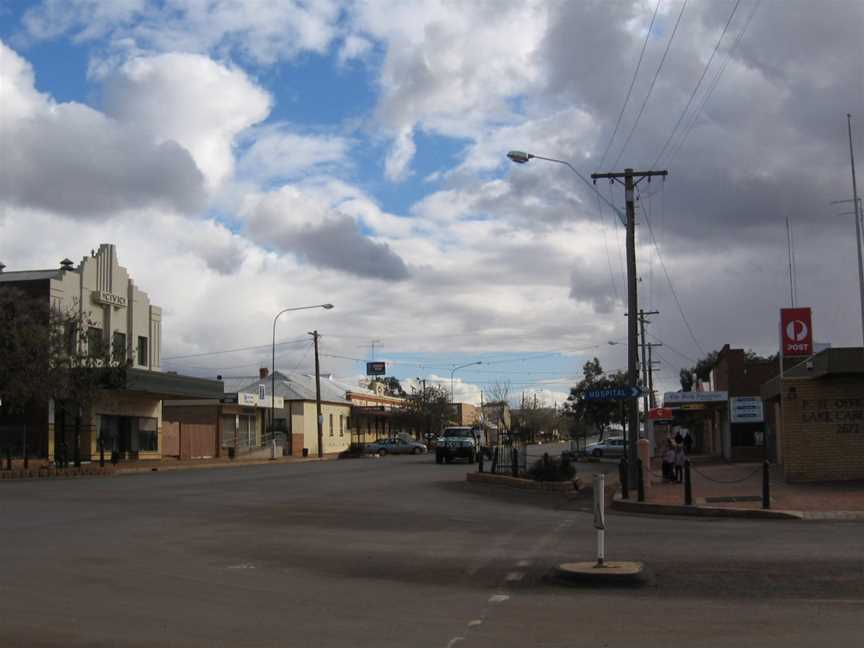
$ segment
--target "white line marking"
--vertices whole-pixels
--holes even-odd
[[[532,563],[531,561],[527,560],[521,560],[516,563],[517,568],[518,567],[529,567]]]
[[[511,582],[521,581],[525,575],[523,572],[509,572],[506,577],[506,581]]]
[[[484,622],[480,619],[474,619],[476,620],[472,620],[468,623],[468,627],[475,627],[480,625]]]
[[[464,637],[458,636],[453,638],[452,638],[448,643],[446,648],[451,648],[456,644],[462,641],[464,641]]]
[[[506,601],[510,598],[508,595],[500,594],[496,594],[487,599],[491,603],[501,603]]]

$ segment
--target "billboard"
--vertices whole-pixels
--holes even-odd
[[[382,376],[386,374],[386,367],[385,362],[367,362],[366,365],[367,366],[366,373],[367,376]]]
[[[781,353],[784,357],[807,356],[813,354],[813,343],[811,309],[807,308],[787,308],[781,309]]]

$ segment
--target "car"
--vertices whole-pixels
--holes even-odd
[[[469,427],[446,427],[436,442],[436,463],[440,464],[445,462],[449,463],[458,458],[466,459],[470,464],[476,460],[479,444],[475,431]]]
[[[388,454],[422,454],[427,452],[427,446],[422,443],[404,438],[401,437],[397,438],[392,438],[380,439],[372,443],[367,444],[365,449],[368,453],[377,454],[380,456],[384,456]]]
[[[620,437],[612,437],[590,444],[586,448],[586,454],[596,457],[611,456],[624,456],[626,447],[625,440]]]

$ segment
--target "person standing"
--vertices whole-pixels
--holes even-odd
[[[686,453],[683,444],[679,444],[675,446],[674,455],[674,479],[679,483],[683,482],[684,464],[686,460]]]
[[[674,469],[675,453],[672,441],[668,439],[662,458],[662,468],[663,480],[664,482],[673,481],[675,480]]]
[[[684,429],[683,438],[683,444],[685,453],[689,456],[691,452],[693,444],[693,440],[691,436],[689,430]]]

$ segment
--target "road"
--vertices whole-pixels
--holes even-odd
[[[587,500],[465,483],[465,464],[435,465],[432,455],[167,472],[106,478],[0,483],[0,531],[4,542],[0,566],[0,645],[125,646],[306,646],[539,647],[663,645],[710,646],[762,646],[857,645],[864,622],[863,524],[834,522],[707,520],[609,515],[607,539],[609,558],[644,560],[654,572],[654,583],[637,590],[566,588],[548,578],[555,563],[592,557],[594,537]]]

